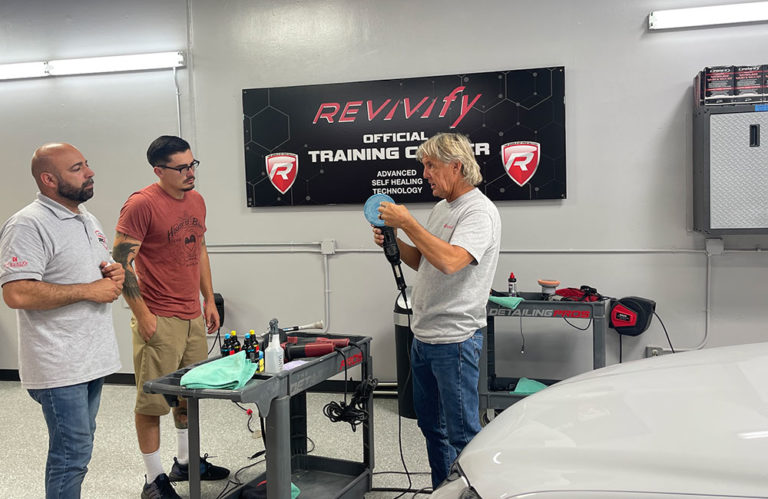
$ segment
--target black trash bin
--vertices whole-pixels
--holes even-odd
[[[403,299],[403,295],[398,295],[394,309],[395,341],[397,373],[398,399],[398,410],[401,417],[416,419],[413,401],[413,388],[411,376],[410,353],[413,336],[410,326],[412,314],[410,299],[410,289],[406,287],[405,294],[407,301]]]

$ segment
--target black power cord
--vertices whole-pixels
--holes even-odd
[[[242,467],[230,476],[221,492],[217,495],[217,499],[220,499],[236,488],[245,484],[239,476],[243,471],[266,461],[266,459],[261,459],[248,465]],[[245,407],[237,402],[233,401],[234,404],[248,415],[247,427],[249,432],[254,433],[254,431],[251,427],[251,422],[254,416],[253,410]],[[262,442],[265,448],[255,453],[248,458],[251,460],[260,458],[266,454],[266,440],[262,438]],[[315,442],[310,437],[305,436],[311,446],[306,453],[309,454],[315,450],[316,446]],[[265,428],[265,419],[259,416],[260,427],[262,436],[266,435]]]
[[[332,422],[345,422],[349,423],[353,432],[356,431],[357,426],[367,421],[369,416],[365,408],[365,403],[371,396],[378,383],[378,379],[370,377],[361,381],[356,389],[351,401],[347,405],[347,396],[348,364],[346,356],[341,348],[336,348],[336,351],[344,358],[345,376],[344,401],[340,402],[331,401],[323,407],[323,413]],[[357,347],[362,353],[362,349],[354,343],[350,343],[350,345]]]
[[[654,309],[654,314],[659,321],[665,333],[670,349],[673,354],[676,353],[676,352],[671,342],[669,335],[665,326],[662,320],[658,314],[657,314]]]
[[[574,328],[578,330],[585,331],[589,329],[592,325],[593,318],[590,315],[590,318],[587,324],[584,328],[579,327],[572,323],[565,317],[563,317],[563,320],[569,325]]]
[[[412,479],[407,467],[404,456],[402,441],[402,417],[398,408],[398,436],[399,452],[401,460],[408,482],[408,486],[394,499],[397,499],[407,492],[411,491],[412,487]],[[405,382],[406,388],[411,381],[411,377],[412,369],[410,368],[411,364],[411,352],[408,348],[409,366],[408,375]],[[407,297],[404,290],[400,290],[400,295],[403,299],[406,311],[409,310]],[[406,313],[408,322],[408,331],[411,332],[411,314]]]
[[[216,499],[220,499],[230,492],[244,483],[239,476],[245,470],[264,462],[266,459],[261,459],[248,465],[242,467],[230,476],[220,493],[216,497]],[[251,427],[251,422],[254,416],[253,409],[248,408],[235,401],[231,401],[246,414],[248,418],[246,425],[249,432],[254,434],[254,430]],[[261,457],[266,453],[266,449],[254,453],[249,459],[256,459]],[[262,435],[264,435],[263,418],[259,418],[262,423]],[[263,441],[264,445],[267,442]]]
[[[266,459],[261,459],[257,461],[248,465],[244,466],[239,469],[230,477],[222,490],[216,497],[216,499],[220,499],[224,497],[228,493],[240,486],[243,485],[244,482],[240,479],[239,474],[248,469],[264,462]]]
[[[400,458],[408,481],[408,485],[406,489],[402,489],[402,493],[398,495],[395,499],[399,498],[408,492],[412,492],[412,478],[405,462],[402,441],[402,416],[401,416],[398,407],[398,441]],[[409,310],[407,297],[404,289],[400,291],[400,295],[403,299],[406,311]],[[407,386],[411,381],[411,377],[412,369],[409,368],[408,375],[404,384]],[[406,314],[408,321],[408,330],[411,331],[411,314]],[[411,353],[409,348],[408,352],[409,362],[409,367],[411,364]]]
[[[325,405],[323,411],[324,415],[332,422],[345,422],[349,423],[353,432],[356,431],[357,426],[367,421],[369,416],[367,411],[363,407],[364,402],[370,395],[379,382],[374,378],[369,378],[362,381],[356,390],[350,403],[332,401]]]
[[[623,335],[618,335],[619,337],[619,363],[622,363],[623,361]]]
[[[220,348],[221,346],[221,336],[220,334],[221,328],[218,328],[213,342],[211,347],[208,351],[208,356],[209,356],[216,346],[217,342]]]
[[[250,433],[254,433],[254,431],[251,427],[251,422],[253,418],[253,410],[245,407],[243,406],[239,403],[235,401],[232,402],[239,408],[245,412],[248,416],[247,424],[247,428]],[[263,433],[263,427],[262,429],[262,435]]]
[[[654,309],[653,315],[657,318],[663,329],[669,346],[672,353],[677,353],[671,342],[671,340],[667,330],[661,318]],[[619,334],[619,363],[622,363],[623,359],[623,334]]]

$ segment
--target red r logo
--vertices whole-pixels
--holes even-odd
[[[285,194],[292,186],[297,176],[298,166],[298,155],[291,153],[275,153],[269,155],[265,158],[267,174],[272,184],[281,194]]]
[[[540,143],[521,141],[504,144],[501,148],[501,153],[505,171],[515,183],[521,187],[527,183],[532,178],[536,171],[539,164],[540,152]]]

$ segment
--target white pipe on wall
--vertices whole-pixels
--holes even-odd
[[[172,76],[175,90],[176,102],[177,126],[177,132],[179,137],[183,137],[182,131],[181,114],[181,108],[180,97],[181,95],[177,79],[177,72],[175,66],[172,70]]]
[[[705,347],[709,336],[711,313],[711,256],[706,250],[673,248],[669,249],[574,249],[501,249],[500,254],[704,254],[706,258],[705,313],[705,326],[703,338],[696,346],[688,348],[676,348],[676,351],[697,350]],[[211,244],[207,246],[210,253],[218,254],[295,253],[321,253],[321,242],[292,242],[258,243],[239,243]],[[327,254],[323,254],[324,296],[324,333],[330,329],[330,275]],[[381,253],[381,248],[358,248],[340,249],[336,248],[335,253],[359,254],[364,253]],[[763,251],[759,248],[753,250],[727,250],[723,253],[759,253]]]
[[[294,253],[322,253],[321,246],[322,242],[279,242],[277,243],[241,243],[219,244],[208,244],[207,247],[209,254],[280,254],[285,253],[289,254]],[[330,325],[330,282],[328,258],[328,254],[322,254],[323,258],[324,290],[324,315],[323,322],[324,326],[320,333],[325,333],[329,331]],[[315,249],[311,248],[314,246],[318,247]],[[286,247],[290,249],[281,249]]]

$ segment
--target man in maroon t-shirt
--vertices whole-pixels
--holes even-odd
[[[161,136],[148,147],[147,158],[159,181],[132,194],[121,209],[113,251],[113,258],[125,268],[126,275],[123,294],[133,313],[132,320],[134,368],[137,388],[135,412],[135,425],[147,472],[142,498],[179,498],[170,482],[188,480],[188,446],[186,400],[180,399],[179,405],[173,409],[174,421],[178,431],[178,453],[168,476],[164,472],[159,453],[160,435],[159,417],[171,411],[163,395],[143,393],[143,382],[161,377],[188,365],[207,358],[206,328],[209,334],[219,329],[219,317],[214,300],[210,264],[204,238],[206,209],[202,196],[194,190],[196,173],[199,163],[194,157],[187,142],[179,137]],[[230,471],[201,459],[201,480],[215,480],[226,478]],[[199,297],[201,292],[204,300],[202,312]]]

